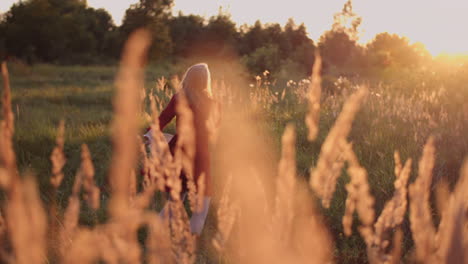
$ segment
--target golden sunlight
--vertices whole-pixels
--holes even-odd
[[[464,33],[468,24],[468,16],[465,15],[468,10],[468,1],[457,0],[441,1],[432,0],[424,1],[419,0],[411,1],[397,0],[386,2],[382,1],[360,0],[354,2],[355,11],[363,17],[362,31],[363,29],[362,41],[366,42],[371,39],[380,32],[385,31],[407,37],[413,42],[422,42],[431,53],[434,56],[444,53],[449,53],[451,54],[458,53],[468,54],[468,37]]]
[[[468,53],[468,38],[465,33],[468,18],[465,14],[468,10],[468,1],[458,0],[439,1],[435,0],[416,0],[412,1],[400,0],[389,1],[355,0],[353,6],[356,13],[362,17],[361,34],[360,42],[364,44],[374,38],[376,34],[383,32],[395,33],[409,38],[411,42],[422,42],[433,56],[443,53]],[[265,0],[247,1],[243,0],[239,1],[220,0],[214,1],[203,0],[195,2],[187,0],[177,0],[174,7],[186,13],[195,13],[207,15],[216,15],[219,6],[232,15],[233,20],[241,24],[252,24],[257,20],[268,23],[278,22],[284,24],[291,17],[298,23],[304,23],[308,30],[310,37],[316,40],[327,30],[331,27],[333,20],[333,14],[341,10],[344,0],[324,1],[314,0],[310,1],[302,0],[296,0],[273,2]],[[206,2],[204,5],[199,2]]]

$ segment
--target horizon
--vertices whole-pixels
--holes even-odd
[[[405,0],[397,0],[390,2],[367,0],[353,0],[353,11],[362,17],[361,31],[359,43],[364,44],[372,40],[377,34],[386,32],[408,38],[410,43],[421,42],[434,57],[443,54],[457,55],[461,54],[468,55],[468,38],[462,34],[464,28],[468,23],[468,16],[463,15],[468,9],[468,1],[458,0],[448,0],[443,3],[436,0],[415,0],[408,4]],[[316,42],[324,32],[330,29],[333,22],[333,15],[342,9],[345,0],[338,0],[323,2],[316,0],[309,1],[303,0],[291,0],[287,2],[273,3],[267,0],[245,1],[219,0],[200,0],[195,2],[188,0],[174,0],[173,14],[177,15],[181,11],[184,15],[191,14],[199,15],[207,19],[218,14],[220,9],[230,14],[232,19],[238,27],[245,24],[252,25],[258,20],[263,24],[272,23],[277,23],[284,26],[290,17],[298,24],[304,23],[310,38]],[[139,0],[121,0],[113,2],[104,0],[88,0],[88,6],[95,8],[102,8],[108,11],[112,17],[115,24],[120,25],[126,9]],[[0,13],[7,12],[13,3],[19,0],[3,0],[0,4]],[[288,10],[289,6],[294,6],[289,13]],[[267,3],[269,8],[265,9]]]

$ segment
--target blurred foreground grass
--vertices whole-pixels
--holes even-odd
[[[307,86],[307,82],[273,86],[266,82],[260,86],[272,92],[263,96],[277,99],[265,98],[269,105],[264,108],[265,116],[259,119],[263,127],[273,135],[271,141],[279,151],[281,136],[287,123],[295,123],[297,133],[297,164],[299,174],[307,180],[309,176],[309,168],[315,165],[323,141],[341,109],[343,101],[361,84],[368,84],[371,93],[354,122],[350,138],[360,162],[368,170],[371,192],[376,199],[376,212],[380,212],[384,204],[393,195],[394,170],[393,151],[399,151],[403,160],[410,158],[416,161],[420,158],[422,147],[430,134],[436,137],[436,164],[434,172],[434,183],[444,180],[452,184],[457,180],[463,159],[468,153],[468,100],[467,77],[462,75],[436,75],[426,71],[417,72],[387,71],[368,77],[344,77],[331,74],[324,77],[324,90],[320,120],[320,133],[318,139],[312,143],[307,141],[305,124],[306,102],[299,91]],[[16,120],[14,141],[20,172],[29,171],[37,175],[42,197],[45,202],[49,201],[49,182],[51,167],[49,156],[55,144],[56,128],[62,118],[66,123],[65,152],[67,162],[64,169],[65,177],[58,194],[59,204],[65,206],[73,184],[74,175],[80,164],[80,145],[88,144],[96,171],[96,182],[103,192],[102,199],[104,204],[107,196],[106,174],[112,152],[110,140],[110,123],[112,119],[112,98],[117,67],[81,66],[62,67],[47,65],[38,65],[31,67],[11,65],[12,105]],[[330,209],[323,210],[328,226],[334,237],[338,262],[359,263],[366,260],[365,244],[357,234],[348,238],[344,236],[341,223],[346,195],[345,185],[349,177],[340,177]],[[148,67],[145,86],[149,90],[156,86],[156,80],[161,76],[171,77],[177,70],[170,67]],[[105,218],[105,213],[101,209],[95,214],[85,208],[80,220],[85,224],[92,224]],[[403,225],[406,245],[412,244],[407,218]],[[418,163],[414,161],[412,177],[416,175]],[[203,263],[210,261],[201,257]]]

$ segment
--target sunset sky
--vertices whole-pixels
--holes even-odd
[[[374,37],[379,32],[388,32],[406,36],[413,42],[418,41],[424,43],[430,52],[434,55],[441,53],[468,53],[468,0],[353,0],[354,10],[363,18],[361,42],[365,43]],[[208,17],[217,14],[220,7],[231,14],[234,21],[239,25],[246,23],[251,25],[257,20],[264,22],[278,22],[283,25],[291,16],[298,23],[305,23],[311,38],[317,40],[324,31],[330,28],[333,21],[333,14],[341,10],[345,0],[291,0],[285,1],[253,0],[175,0],[174,13],[181,11],[185,14],[193,13]],[[137,2],[139,0],[88,0],[89,5],[96,8],[105,8],[111,13],[116,24],[120,24],[124,13],[130,4]],[[16,0],[0,0],[0,12],[5,12]]]

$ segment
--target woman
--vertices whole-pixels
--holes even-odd
[[[211,198],[211,179],[210,162],[209,139],[209,131],[207,124],[211,112],[216,110],[217,105],[213,99],[211,88],[211,75],[208,67],[206,63],[201,63],[191,66],[185,73],[181,83],[181,90],[171,98],[169,103],[159,116],[159,122],[161,131],[169,124],[174,117],[177,117],[177,106],[183,96],[185,97],[189,107],[193,114],[193,125],[195,137],[195,145],[194,168],[193,175],[196,184],[200,175],[205,174],[204,183],[205,188],[202,211],[193,213],[190,222],[192,233],[200,234],[202,230],[206,219]],[[176,120],[176,133],[169,142],[169,146],[172,154],[174,154],[174,150],[178,139],[179,127],[177,118]],[[184,188],[182,192],[186,191],[186,180],[185,175],[183,172],[181,175]],[[146,137],[152,133],[149,131]]]

